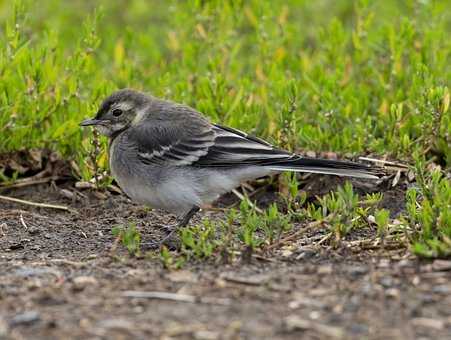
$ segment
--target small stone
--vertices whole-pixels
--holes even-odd
[[[281,256],[285,258],[291,257],[293,255],[293,251],[292,251],[288,249],[283,249],[281,252]]]
[[[9,247],[10,250],[14,250],[23,249],[24,247],[22,243],[18,242],[11,244]]]
[[[414,326],[418,327],[431,328],[429,329],[442,330],[444,327],[444,321],[436,319],[434,319],[419,317],[420,318],[415,318],[411,321]]]
[[[23,325],[29,325],[40,320],[40,316],[38,312],[34,311],[30,311],[14,316],[10,322],[10,326]]]
[[[307,249],[306,250],[302,250],[302,251],[296,258],[296,260],[306,259],[310,259],[314,257],[317,253],[313,250]]]
[[[92,327],[92,324],[90,320],[86,318],[81,318],[79,322],[79,326],[83,329],[87,329]]]
[[[75,187],[78,189],[91,189],[95,188],[95,185],[92,183],[84,181],[80,181],[75,183]]]
[[[317,273],[320,274],[327,275],[332,273],[332,266],[330,265],[323,265],[319,267],[318,266]]]
[[[192,283],[197,282],[197,277],[193,272],[186,270],[180,270],[172,272],[171,272],[165,276],[171,281],[174,282],[188,282]]]
[[[369,223],[374,225],[376,224],[376,220],[374,216],[372,215],[368,215],[367,220]]]
[[[380,284],[385,287],[389,287],[393,286],[394,282],[393,278],[389,276],[387,276],[383,277],[380,281]]]
[[[390,261],[387,259],[381,259],[378,264],[378,267],[381,268],[389,268],[390,266]]]
[[[420,300],[424,303],[434,303],[435,301],[434,295],[426,293],[425,293],[418,296]]]
[[[395,288],[391,288],[387,289],[385,293],[386,293],[386,296],[394,298],[399,298],[400,294],[399,290]]]
[[[321,309],[326,307],[325,303],[321,302],[321,299],[313,299],[306,296],[298,293],[299,294],[295,294],[295,298],[294,300],[289,302],[288,307],[291,309],[296,309],[302,307],[319,308]]]
[[[94,191],[93,194],[97,199],[102,200],[106,200],[108,198],[107,194],[106,194],[103,192],[98,191]]]
[[[58,272],[51,268],[47,267],[39,267],[21,266],[21,267],[14,271],[13,274],[19,277],[25,277],[42,276],[48,274],[58,274]]]
[[[32,227],[28,228],[28,233],[31,235],[36,235],[40,233],[40,229],[35,227]]]
[[[8,332],[8,325],[4,319],[0,317],[0,339],[6,338],[6,336]]]
[[[309,315],[310,319],[315,320],[316,320],[320,319],[321,315],[322,314],[318,311],[313,311],[309,313]]]
[[[97,279],[91,276],[78,276],[80,277],[76,277],[73,279],[74,287],[75,290],[82,290],[86,288],[88,286],[97,285],[98,283]]]
[[[443,284],[445,285],[438,285],[433,287],[432,290],[434,293],[445,294],[451,293],[451,285],[447,285]]]
[[[353,323],[350,327],[350,332],[354,334],[364,334],[368,333],[369,330],[367,325],[358,323]]]
[[[356,265],[355,266],[349,267],[347,270],[348,274],[349,274],[354,277],[360,276],[365,274],[368,272],[368,268],[364,266]]]
[[[337,160],[338,158],[337,153],[329,151],[324,153],[324,158],[333,160]]]
[[[256,286],[261,285],[269,281],[270,277],[268,275],[262,274],[258,274],[242,276],[231,273],[223,273],[220,277],[225,280],[234,283],[250,285],[254,285]]]
[[[419,285],[421,281],[420,277],[416,275],[412,280],[412,284],[415,286],[418,286]]]
[[[61,189],[60,192],[60,194],[64,197],[72,200],[76,197],[74,193],[67,189]]]
[[[451,269],[451,261],[447,260],[435,260],[432,264],[432,269],[435,271],[450,271]]]
[[[399,261],[397,265],[400,267],[408,267],[412,266],[412,261],[411,261],[407,259],[402,259],[404,260]]]
[[[112,329],[119,330],[130,331],[134,329],[136,329],[136,325],[132,322],[128,320],[119,318],[117,319],[111,319],[103,320],[98,323],[98,326],[102,328]]]
[[[313,320],[303,319],[296,315],[288,315],[284,320],[284,325],[287,331],[306,330],[312,330],[318,333],[326,338],[344,338],[344,332],[341,328],[324,324],[319,323]]]
[[[194,335],[194,339],[201,340],[215,340],[220,338],[220,334],[218,332],[214,332],[206,330],[201,330],[196,332],[192,335]]]

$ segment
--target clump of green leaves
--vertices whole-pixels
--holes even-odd
[[[332,192],[318,199],[319,206],[310,203],[305,210],[306,214],[310,219],[317,220],[327,220],[331,231],[334,235],[337,241],[344,237],[352,230],[363,225],[367,225],[367,217],[375,208],[377,204],[382,198],[382,194],[368,194],[362,199],[354,192],[352,184],[347,181],[343,187],[339,187],[336,192]],[[383,217],[379,215],[379,223],[387,222],[382,221]]]
[[[390,213],[391,212],[386,209],[376,209],[374,213],[375,221],[375,222],[377,226],[377,232],[380,237],[384,237],[386,234],[388,230],[390,218]]]
[[[298,214],[305,203],[307,199],[307,193],[304,191],[300,191],[299,188],[298,174],[293,172],[285,172],[280,175],[281,177],[282,185],[286,186],[286,192],[284,195],[280,195],[282,199],[286,206],[288,213],[293,215],[297,215],[297,217],[301,217]]]
[[[407,214],[405,218],[412,231],[409,235],[411,239],[413,252],[420,256],[429,257],[444,257],[451,256],[451,182],[438,168],[429,173],[424,172],[425,167],[422,160],[417,160],[416,169],[418,186],[409,188],[406,194],[407,202]]]
[[[135,256],[140,256],[141,252],[140,248],[141,244],[141,237],[140,233],[137,229],[135,224],[131,223],[127,227],[117,226],[112,229],[112,234],[119,239],[122,245],[126,247],[130,255]]]
[[[239,216],[240,224],[240,228],[238,234],[240,241],[244,243],[247,248],[254,250],[262,244],[263,240],[257,235],[257,231],[263,223],[263,218],[258,214],[254,205],[247,199],[242,200],[240,204],[240,212]]]
[[[233,256],[236,251],[241,251],[245,257],[250,255],[256,250],[264,245],[270,244],[277,240],[283,233],[291,230],[292,226],[291,215],[280,211],[276,204],[272,204],[269,208],[262,212],[259,212],[255,205],[246,198],[241,201],[239,212],[232,208],[229,212],[225,221],[214,222],[210,220],[204,220],[201,225],[197,225],[184,228],[180,231],[181,243],[181,248],[180,255],[187,259],[206,259],[218,254],[218,261],[225,263],[230,262]],[[166,256],[163,262],[174,261]],[[235,224],[238,219],[239,223],[236,227]]]
[[[257,212],[255,205],[251,203],[248,199],[243,199],[240,205],[239,219],[240,221],[240,228],[238,234],[239,239],[249,248],[253,250],[263,245],[272,243],[284,233],[292,229],[291,215],[280,211],[276,203],[271,204],[268,209],[267,209],[261,213]]]
[[[182,252],[189,258],[193,257],[198,259],[211,257],[218,244],[215,238],[216,231],[216,227],[212,221],[208,220],[204,220],[202,225],[196,225],[188,227],[181,229],[180,234],[182,245]]]
[[[182,268],[186,261],[186,256],[171,253],[167,247],[163,246],[160,251],[160,258],[161,262],[166,269],[178,269]]]

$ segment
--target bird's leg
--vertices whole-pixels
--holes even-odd
[[[188,224],[191,219],[200,209],[199,207],[195,206],[178,221],[175,225],[167,226],[164,229],[168,231],[168,233],[161,241],[155,242],[150,242],[150,243],[146,245],[150,248],[160,248],[162,245],[171,240],[174,235],[179,229],[184,227]]]

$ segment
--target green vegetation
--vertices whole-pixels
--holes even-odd
[[[140,256],[141,244],[141,235],[137,229],[135,224],[129,224],[126,228],[119,226],[113,228],[112,233],[122,245],[126,247],[130,255],[136,256]]]
[[[79,128],[78,124],[82,119],[93,115],[102,99],[114,89],[131,87],[194,106],[215,121],[251,132],[292,150],[332,151],[347,156],[370,154],[380,157],[385,156],[415,165],[417,185],[406,193],[407,210],[401,217],[415,253],[424,256],[448,256],[450,252],[450,216],[451,118],[449,89],[451,76],[451,14],[448,1],[301,1],[189,1],[127,0],[70,1],[45,0],[37,2],[0,0],[0,154],[25,148],[48,148],[74,163],[74,176],[88,179],[107,168],[104,139],[100,139],[100,146],[92,143],[92,134]],[[347,186],[307,205],[294,177],[286,179],[288,191],[284,213],[275,205],[261,215],[243,202],[238,218],[241,226],[237,236],[230,229],[231,223],[212,226],[211,222],[184,230],[181,235],[187,255],[198,258],[207,257],[215,251],[227,252],[223,244],[233,244],[235,235],[249,249],[256,249],[272,243],[291,230],[293,221],[327,220],[333,240],[338,241],[354,228],[369,224],[367,217],[373,214],[379,237],[390,233],[390,212],[376,208],[379,197],[360,198]],[[0,169],[0,182],[15,180],[19,174]],[[218,243],[215,231],[218,227],[223,239]],[[433,163],[442,167],[433,172],[428,170]],[[414,160],[412,155],[421,155],[425,161]]]
[[[451,183],[449,178],[445,178],[441,172],[436,169],[427,175],[424,170],[424,166],[420,160],[417,164],[417,173],[418,187],[410,188],[407,192],[407,214],[406,219],[413,232],[411,235],[413,244],[413,249],[416,254],[427,257],[451,256]]]

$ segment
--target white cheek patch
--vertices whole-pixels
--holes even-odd
[[[144,108],[138,111],[135,117],[132,122],[132,125],[137,125],[144,117],[147,112],[147,107]]]

